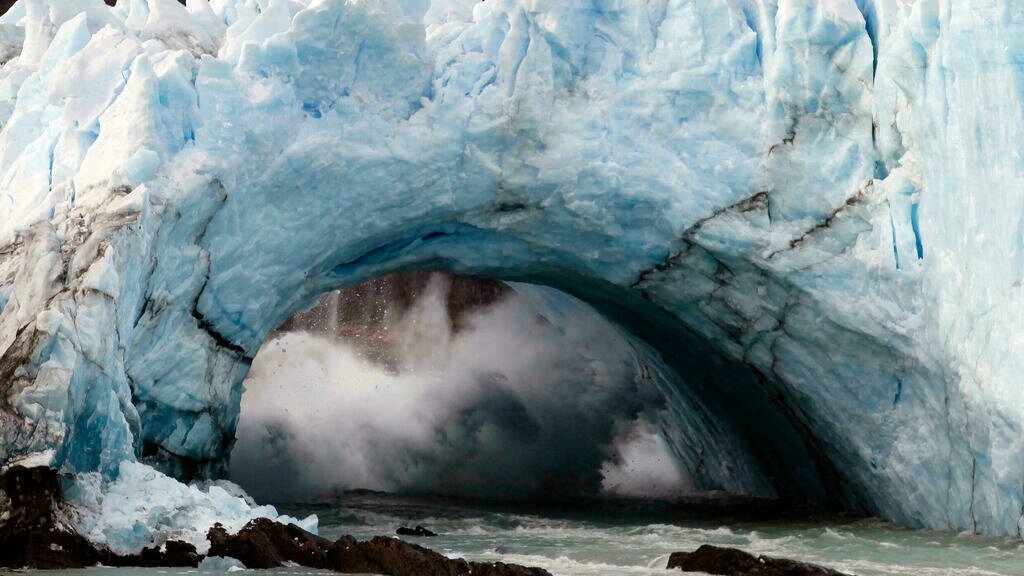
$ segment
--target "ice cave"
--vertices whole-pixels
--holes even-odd
[[[212,523],[279,515],[227,481],[246,378],[258,350],[279,325],[333,291],[396,273],[439,271],[505,281],[555,326],[595,315],[624,345],[622,358],[663,400],[656,416],[688,481],[699,490],[798,500],[872,514],[904,526],[1012,536],[1024,529],[1024,291],[1024,159],[1024,13],[1015,0],[968,2],[937,0],[206,0],[18,0],[0,23],[0,464],[45,463],[67,475],[82,534],[127,553],[172,537],[200,542]],[[161,512],[142,506],[159,497]]]
[[[348,493],[420,494],[425,496],[555,505],[602,497],[671,498],[699,495],[698,483],[679,466],[682,432],[674,429],[673,411],[687,413],[694,409],[669,394],[678,384],[656,355],[586,305],[552,289],[449,274],[423,272],[391,275],[333,292],[274,331],[256,355],[246,380],[228,477],[259,501],[302,503]],[[704,466],[691,460],[690,469]]]

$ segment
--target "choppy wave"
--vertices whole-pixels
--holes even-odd
[[[361,506],[373,507],[376,525],[333,523],[321,515],[321,530],[331,536],[352,533],[360,538],[391,532],[400,524],[423,523],[442,534],[422,543],[449,556],[541,566],[557,576],[662,575],[670,553],[693,550],[703,544],[729,545],[755,553],[819,563],[857,576],[1020,576],[1024,571],[1024,547],[1019,541],[1003,538],[961,537],[954,533],[907,530],[874,519],[822,518],[765,520],[705,519],[667,522],[662,519],[633,518],[628,521],[597,511],[515,513],[505,509],[490,511],[483,505],[409,506],[409,499],[395,497],[395,506],[388,505],[388,497],[377,497],[370,504],[357,498],[339,500],[337,518],[359,517]]]

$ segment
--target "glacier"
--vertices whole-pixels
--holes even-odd
[[[0,24],[0,463],[46,459],[73,479],[83,533],[126,551],[186,530],[130,503],[159,490],[187,511],[191,528],[220,516],[276,515],[215,482],[226,476],[246,371],[269,331],[327,291],[393,272],[430,268],[545,285],[576,297],[628,331],[673,380],[673,444],[702,488],[815,499],[910,526],[1017,536],[1024,527],[1024,354],[1024,250],[1024,169],[1016,148],[1024,131],[1024,10],[1013,0],[487,0],[155,0],[18,0]],[[103,494],[118,494],[127,508],[104,508]]]

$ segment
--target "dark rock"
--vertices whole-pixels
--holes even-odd
[[[263,517],[249,522],[238,534],[230,535],[219,523],[209,530],[210,556],[228,556],[238,559],[248,568],[275,568],[291,562],[307,567],[327,569],[350,574],[380,574],[388,576],[516,576],[551,576],[544,570],[500,563],[471,563],[461,559],[450,559],[436,552],[395,538],[380,536],[368,541],[361,542],[348,535],[333,543],[310,533],[292,524],[285,525]]]
[[[328,568],[338,572],[350,574],[382,574],[384,569],[368,554],[363,550],[361,543],[351,536],[344,536],[335,543],[328,556]]]
[[[197,553],[195,546],[189,543],[178,541],[167,541],[164,545],[145,548],[137,555],[122,555],[101,551],[101,563],[108,566],[121,567],[198,567],[203,557]]]
[[[380,536],[366,542],[359,542],[348,536],[336,542],[329,568],[344,573],[375,573],[390,576],[461,576],[465,575],[480,576],[552,576],[546,570],[502,563],[467,562],[461,559],[451,559],[429,549],[394,538]]]
[[[410,528],[403,526],[397,529],[396,533],[401,536],[430,537],[434,537],[438,535],[436,533],[418,524],[415,528]]]
[[[0,566],[11,568],[26,567],[44,569],[72,568],[92,566],[100,559],[100,554],[91,543],[75,532],[60,526],[56,520],[57,506],[64,500],[60,480],[56,471],[48,467],[27,468],[14,465],[0,476],[0,544]]]
[[[375,573],[384,574],[388,576],[458,576],[470,573],[470,564],[464,560],[449,558],[423,547],[390,537],[379,536],[364,542],[356,542],[355,546],[361,554],[376,566]],[[330,566],[330,568],[344,573],[359,573],[347,571],[345,566]],[[344,544],[350,551],[353,540],[344,539]]]
[[[251,569],[281,567],[286,561],[314,568],[326,568],[329,553],[334,545],[331,541],[312,534],[293,524],[284,524],[265,518],[258,518],[251,521],[236,534],[230,536],[219,522],[207,532],[211,545],[208,555],[213,556],[226,556],[235,558]]]
[[[197,551],[194,545],[185,542],[175,541],[169,541],[165,543],[161,566],[174,567],[197,567],[203,558]]]
[[[94,546],[78,534],[73,532],[39,530],[12,534],[0,533],[0,549],[0,567],[15,568],[52,569],[84,568],[95,565],[101,556]]]
[[[312,568],[329,569],[344,573],[371,573],[392,576],[551,576],[544,570],[500,563],[481,563],[449,558],[425,548],[390,537],[378,537],[362,543],[349,536],[333,542],[310,533],[293,524],[284,524],[265,518],[251,520],[238,534],[229,534],[220,523],[209,529],[210,556],[225,556],[237,559],[250,569],[273,568],[292,563]],[[0,476],[0,567],[17,568],[58,569],[87,567],[100,563],[115,567],[197,567],[203,558],[192,544],[170,540],[159,547],[144,548],[138,555],[120,555],[104,550],[98,550],[82,536],[58,522],[57,510],[64,497],[57,471],[46,467],[33,468],[13,467]],[[428,530],[419,525],[411,531],[416,535],[434,535]]]
[[[680,569],[686,572],[704,572],[709,574],[729,576],[848,576],[837,571],[812,564],[785,559],[779,559],[763,556],[755,556],[737,549],[707,545],[703,545],[693,552],[676,552],[669,557],[667,569]]]
[[[0,566],[14,568],[56,569],[90,567],[98,563],[118,567],[136,566],[149,567],[197,567],[201,559],[194,546],[185,542],[170,541],[159,547],[146,548],[138,554],[124,556],[96,548],[82,536],[58,521],[58,507],[64,501],[60,478],[56,470],[46,467],[25,468],[15,465],[0,476]]]

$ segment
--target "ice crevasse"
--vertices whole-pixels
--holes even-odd
[[[41,457],[78,479],[69,493],[84,508],[82,531],[126,551],[213,520],[271,514],[223,482],[248,365],[269,332],[324,292],[398,270],[441,269],[547,285],[588,303],[636,338],[638,363],[657,363],[672,410],[665,424],[677,455],[701,488],[780,497],[806,496],[913,526],[1019,535],[1024,497],[1024,250],[1024,160],[1024,13],[1016,1],[900,0],[188,0],[186,7],[174,0],[19,0],[0,22],[0,463]],[[157,493],[167,496],[166,522],[132,504]]]

